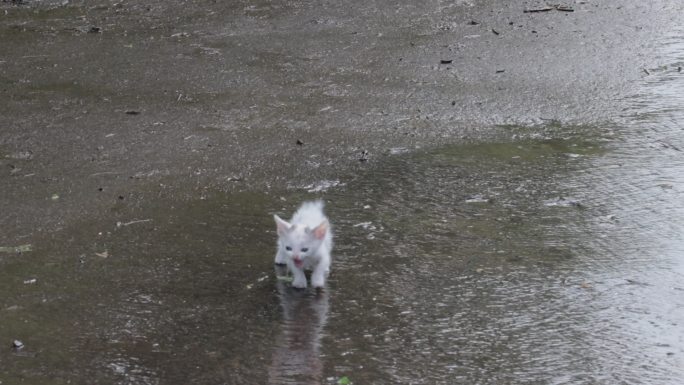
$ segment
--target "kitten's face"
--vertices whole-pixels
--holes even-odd
[[[276,220],[279,238],[278,241],[280,249],[297,267],[302,268],[304,259],[314,254],[321,244],[327,230],[327,221],[321,224],[315,228],[311,229],[302,225],[292,225],[276,216]]]

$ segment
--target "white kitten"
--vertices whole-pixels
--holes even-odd
[[[318,200],[313,202],[304,202],[300,208],[296,211],[289,223],[274,215],[277,226],[278,240],[278,249],[275,258],[275,264],[286,264],[294,277],[292,286],[296,288],[307,288],[307,282],[303,269],[312,269],[311,282],[313,287],[322,288],[329,273],[331,261],[332,235],[329,222],[323,211],[323,202]]]

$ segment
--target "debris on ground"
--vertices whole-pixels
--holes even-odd
[[[465,202],[466,203],[493,203],[493,199],[480,194],[477,194],[466,197]]]
[[[544,206],[551,207],[572,207],[583,208],[583,205],[577,200],[571,198],[567,198],[562,196],[558,196],[560,197],[549,199],[544,202]]]
[[[546,7],[542,8],[532,9],[527,9],[522,12],[526,13],[535,13],[548,12],[553,10],[555,8],[551,7]]]
[[[116,225],[117,228],[124,227],[135,224],[142,223],[150,222],[153,220],[151,219],[144,219],[140,220],[134,220],[127,222],[117,222]],[[120,199],[122,199],[121,196]]]
[[[32,151],[30,150],[25,150],[23,151],[18,151],[11,154],[4,156],[7,158],[17,160],[30,160],[32,159],[34,155]]]
[[[395,155],[407,153],[410,151],[408,148],[404,147],[394,147],[389,149],[389,153],[392,155]],[[452,105],[455,105],[455,100],[453,103],[452,101]]]
[[[523,10],[523,13],[539,13],[552,11],[554,10],[562,12],[574,12],[574,9],[572,7],[561,5],[552,5],[554,6],[542,7],[544,8],[529,9]]]
[[[295,279],[291,276],[278,276],[276,277],[278,281],[287,282],[289,283],[293,281]]]
[[[0,253],[4,252],[5,253],[19,253],[28,252],[32,251],[33,247],[31,244],[23,244],[25,245],[13,246],[0,246]]]

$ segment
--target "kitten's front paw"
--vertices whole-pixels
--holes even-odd
[[[312,277],[312,286],[315,288],[323,288],[325,284],[325,280],[324,277],[314,277],[316,276]]]
[[[295,279],[292,283],[292,287],[299,289],[305,289],[307,286],[306,278],[299,280]]]

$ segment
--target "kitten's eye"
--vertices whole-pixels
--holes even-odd
[[[290,246],[286,246],[286,250],[288,251],[292,251],[292,248]]]
[[[303,248],[302,247],[301,252],[306,252],[310,249],[306,248]]]

